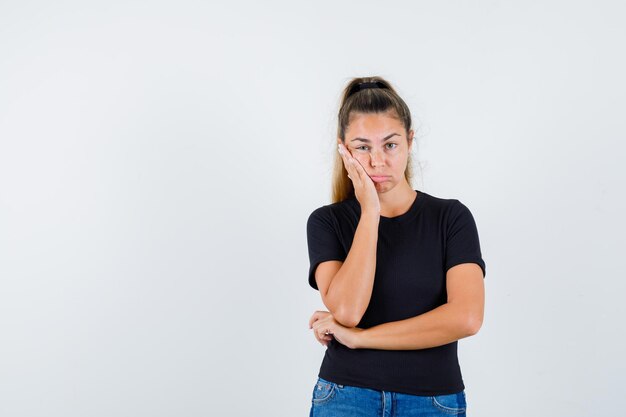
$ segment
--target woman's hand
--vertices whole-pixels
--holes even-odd
[[[359,333],[364,330],[356,327],[352,328],[346,327],[338,323],[329,311],[316,311],[311,317],[309,321],[309,328],[313,329],[315,337],[322,345],[327,346],[330,341],[333,337],[340,343],[349,348],[354,349],[358,348]],[[327,330],[329,334],[326,334]]]
[[[352,157],[351,153],[342,143],[338,143],[338,151],[342,158],[345,167],[352,182],[355,190],[355,195],[361,207],[361,212],[371,212],[380,215],[380,202],[376,188],[374,183],[358,160]]]

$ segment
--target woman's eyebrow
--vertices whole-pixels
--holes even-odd
[[[352,139],[351,142],[354,141],[358,140],[363,142],[367,142],[367,143],[371,142],[371,140],[364,138],[357,137],[357,138]],[[382,142],[384,142],[388,140],[395,135],[400,136],[398,133],[393,133],[389,135],[382,139]]]

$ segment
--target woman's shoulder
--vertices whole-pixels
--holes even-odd
[[[467,205],[459,198],[447,197],[449,198],[437,197],[426,193],[426,198],[427,202],[426,206],[430,207],[432,213],[447,220],[449,222],[461,218],[473,217],[471,211]]]
[[[459,199],[455,198],[447,198],[436,196],[432,194],[426,193],[427,192],[416,190],[421,193],[429,206],[433,208],[444,209],[448,209],[457,205],[462,204]]]
[[[460,198],[435,196],[431,194],[423,193],[425,198],[423,206],[429,214],[439,218],[449,219],[448,220],[457,218],[460,216],[472,216],[471,211],[465,203]]]

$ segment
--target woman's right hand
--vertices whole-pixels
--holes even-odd
[[[370,213],[380,215],[380,202],[376,188],[374,183],[360,163],[357,159],[353,158],[351,154],[348,150],[342,143],[338,143],[338,150],[342,158],[344,165],[353,184],[355,191],[355,195],[361,207],[361,213]]]

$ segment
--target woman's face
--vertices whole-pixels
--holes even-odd
[[[345,134],[345,145],[354,158],[358,160],[374,183],[379,193],[391,190],[399,183],[405,180],[404,174],[413,138],[413,130],[409,131],[408,141],[404,126],[398,118],[392,117],[396,112],[387,113],[355,113],[351,115],[350,122]]]

